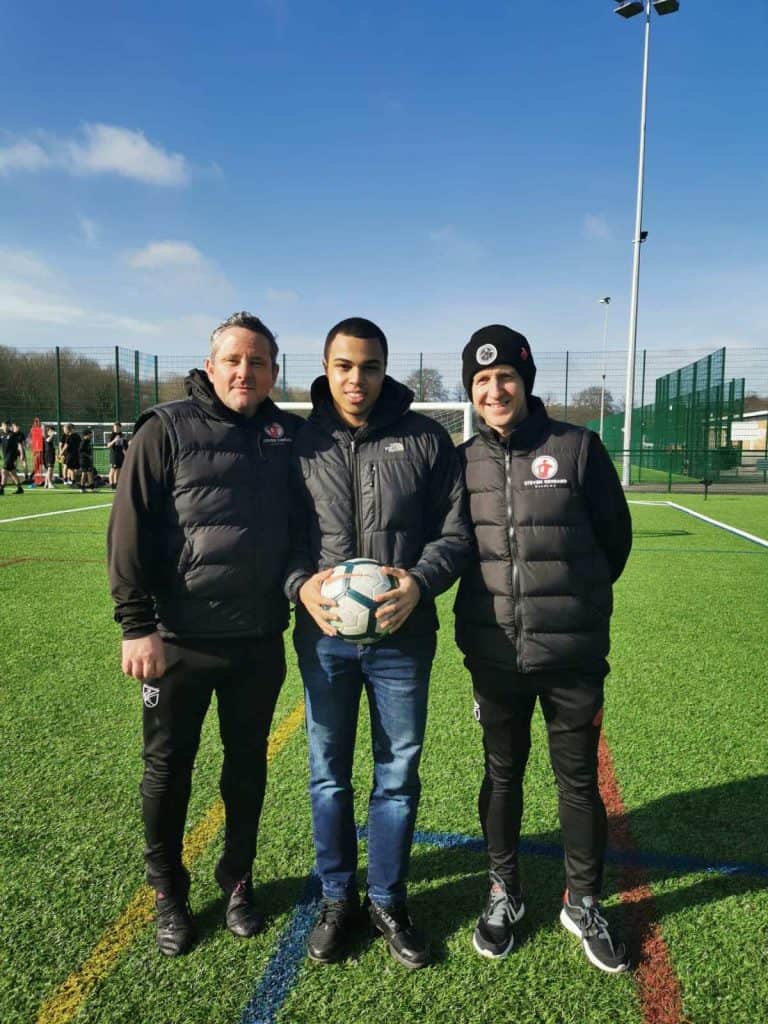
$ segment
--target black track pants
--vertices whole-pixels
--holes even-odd
[[[547,727],[550,758],[557,783],[559,814],[565,852],[566,885],[573,894],[598,896],[601,890],[606,833],[606,814],[598,786],[598,748],[603,702],[603,684],[586,687],[544,687],[522,691],[517,689],[500,690],[498,675],[490,686],[484,673],[473,673],[474,690],[484,737],[485,773],[479,797],[479,814],[488,850],[490,865],[514,891],[519,887],[518,849],[523,808],[523,779],[531,743],[531,718],[538,697]]]
[[[146,681],[142,686],[143,705],[144,769],[141,790],[146,843],[145,855],[148,883],[158,891],[186,892],[187,876],[182,864],[182,844],[193,771],[202,725],[212,697],[216,692],[220,734],[224,751],[220,789],[226,812],[225,844],[221,865],[224,874],[234,881],[249,873],[255,854],[259,819],[266,785],[267,741],[275,705],[286,671],[282,634],[259,640],[200,642],[164,642],[168,668],[160,679]]]

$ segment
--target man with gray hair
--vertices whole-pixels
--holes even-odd
[[[122,669],[141,683],[145,769],[141,785],[147,878],[156,893],[157,943],[161,952],[172,957],[189,951],[196,937],[188,898],[189,875],[182,861],[182,845],[193,767],[203,721],[214,691],[224,752],[220,786],[226,813],[224,849],[214,874],[226,897],[225,923],[236,936],[249,937],[260,931],[265,920],[255,904],[251,872],[266,781],[267,738],[277,697],[285,675],[283,632],[288,623],[288,603],[280,591],[291,545],[289,466],[292,440],[301,418],[279,410],[268,396],[278,374],[276,337],[256,316],[241,311],[214,329],[204,371],[193,369],[186,378],[187,399],[156,405],[137,420],[110,518],[108,544],[110,585],[122,631]]]

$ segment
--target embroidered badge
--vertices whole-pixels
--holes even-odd
[[[142,684],[142,698],[144,706],[151,709],[156,707],[159,699],[159,688],[146,684]]]
[[[544,480],[548,480],[554,477],[557,473],[559,466],[557,461],[553,456],[545,455],[541,455],[534,459],[531,466],[532,473],[537,479]]]
[[[264,431],[269,438],[276,439],[282,438],[285,432],[283,426],[276,422],[274,422],[264,427]]]
[[[491,344],[485,344],[476,352],[476,359],[477,363],[483,366],[487,365],[494,361],[498,357],[498,352],[495,346]]]
[[[404,445],[400,442],[393,442],[385,446],[385,452],[389,453],[404,452]]]

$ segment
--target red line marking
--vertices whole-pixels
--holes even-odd
[[[629,928],[630,950],[635,966],[635,976],[642,1008],[644,1024],[682,1024],[684,1019],[681,987],[673,966],[667,944],[661,934],[657,918],[655,899],[648,883],[645,870],[638,866],[624,865],[619,870],[620,898],[625,907],[626,918]],[[631,832],[611,753],[602,733],[599,745],[599,785],[608,816],[608,824],[611,844],[614,848],[627,853],[636,852],[638,848]]]

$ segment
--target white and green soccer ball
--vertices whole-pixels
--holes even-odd
[[[373,599],[399,586],[397,578],[383,573],[378,562],[371,559],[358,558],[345,561],[335,567],[330,577],[322,583],[321,595],[337,602],[337,617],[332,623],[341,638],[351,643],[362,644],[376,643],[386,635],[386,630],[381,630],[374,615],[382,604]]]

